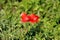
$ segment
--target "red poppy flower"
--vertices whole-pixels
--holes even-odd
[[[28,22],[29,20],[28,16],[26,16],[22,18],[21,21],[24,22]]]
[[[29,18],[30,18],[30,22],[34,23],[37,22],[38,22],[39,16],[35,15],[36,14],[31,14]]]
[[[24,12],[21,14],[21,21],[24,22],[32,22],[33,23],[38,22],[39,16],[38,16],[34,14],[28,15]]]
[[[28,22],[29,21],[29,17],[28,16],[24,11],[21,15],[21,21],[24,22]]]

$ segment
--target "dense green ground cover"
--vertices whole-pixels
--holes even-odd
[[[60,40],[60,0],[0,0],[0,40]],[[21,23],[21,17],[20,16],[21,12],[27,12],[25,13],[30,14],[34,13],[40,16],[39,20],[40,19],[41,20],[37,23],[35,23],[33,24],[28,22],[24,23]]]

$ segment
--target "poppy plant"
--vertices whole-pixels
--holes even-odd
[[[28,15],[24,12],[21,14],[21,19],[22,17],[21,21],[24,22],[29,22],[33,23],[38,22],[39,16],[38,16],[34,14]]]
[[[29,21],[29,17],[28,16],[24,11],[21,15],[21,19],[22,17],[21,21],[24,22],[28,22]]]
[[[36,14],[31,14],[30,17],[30,22],[34,23],[37,22],[38,22],[39,16],[35,15]]]

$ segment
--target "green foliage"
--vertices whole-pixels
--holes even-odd
[[[0,40],[60,40],[60,0],[0,0]],[[21,17],[20,16],[21,12],[27,12],[27,14],[35,13],[36,14],[40,16],[40,21],[38,23],[34,23],[34,24],[28,22],[26,23],[21,23]]]

